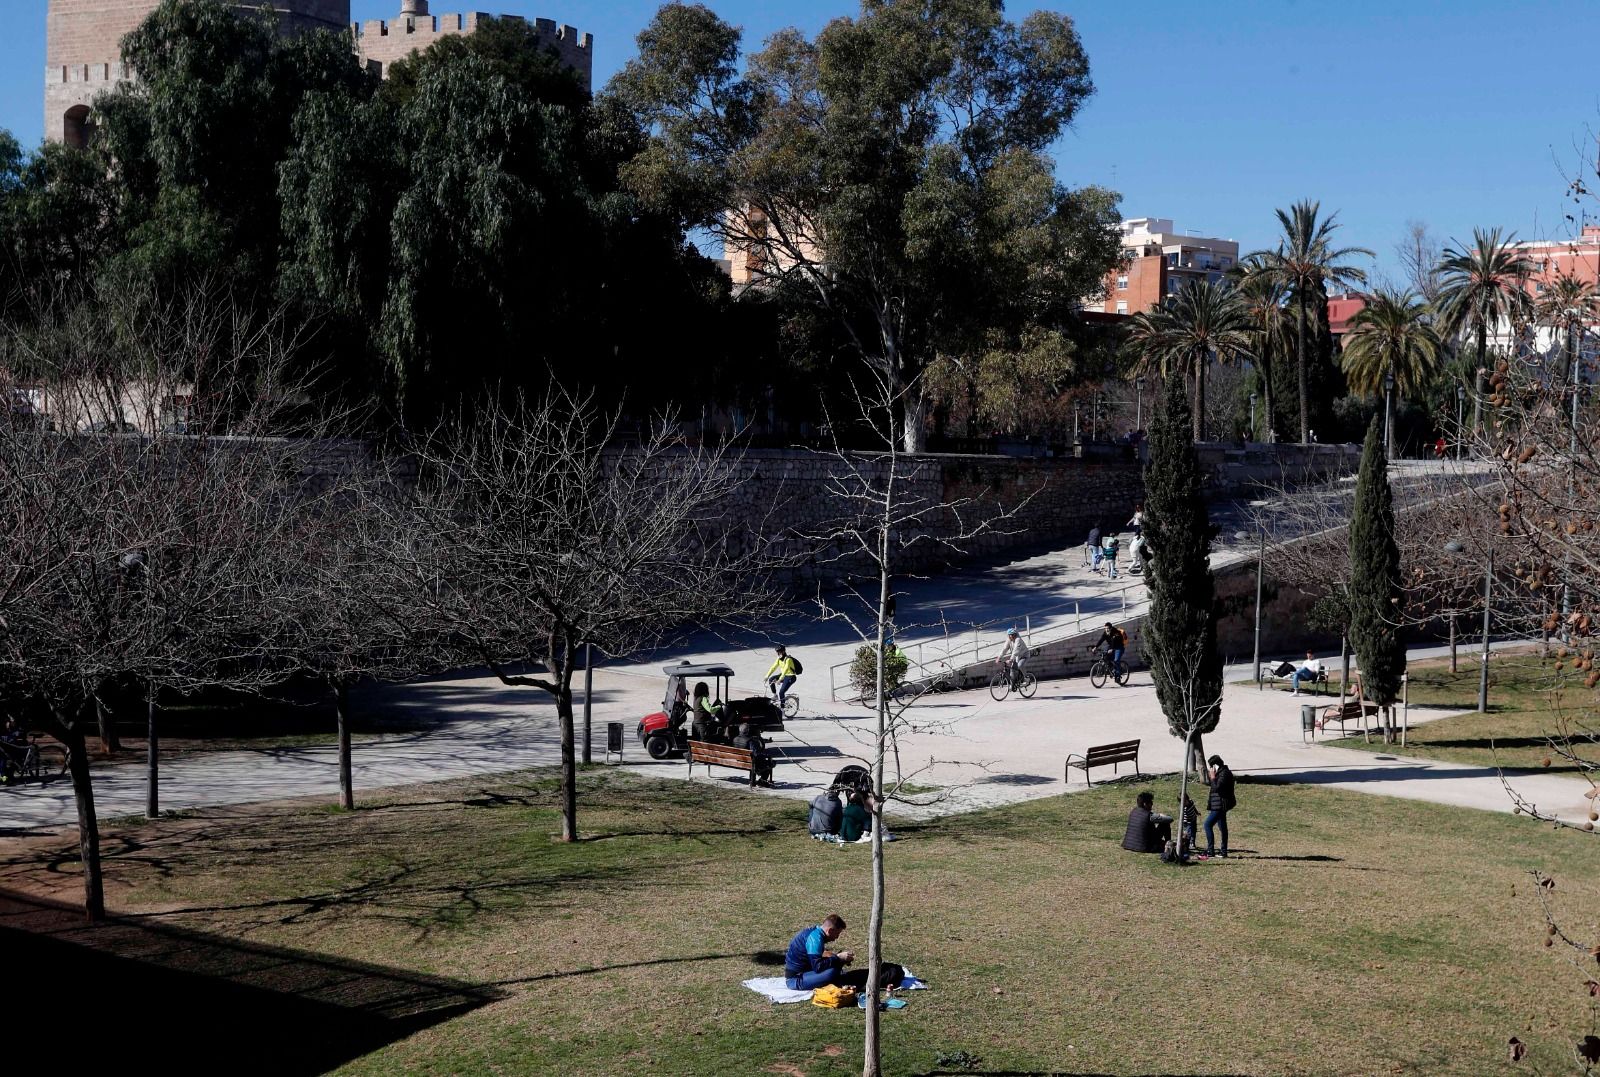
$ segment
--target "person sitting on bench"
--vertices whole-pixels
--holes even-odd
[[[722,727],[724,707],[720,701],[712,702],[709,693],[709,688],[706,682],[698,682],[694,689],[692,736],[695,740],[714,743],[725,742]]]
[[[767,753],[765,743],[761,737],[753,731],[750,723],[746,722],[739,727],[739,732],[732,742],[733,747],[744,749],[752,752],[752,763],[758,784],[772,787],[773,762]]]
[[[812,990],[831,983],[865,989],[868,979],[868,969],[846,970],[855,957],[851,951],[831,952],[826,946],[838,939],[847,928],[842,916],[831,914],[819,924],[802,930],[795,935],[788,945],[785,956],[785,983],[790,990]],[[899,986],[905,975],[903,967],[885,961],[880,967],[880,985],[887,988]]]
[[[1171,838],[1171,820],[1157,815],[1153,810],[1153,794],[1147,791],[1137,794],[1135,808],[1130,812],[1122,847],[1127,850],[1142,853],[1160,853]]]
[[[1324,674],[1322,663],[1314,657],[1313,653],[1308,651],[1304,662],[1291,674],[1291,681],[1293,688],[1293,694],[1298,695],[1300,682],[1308,681],[1315,685]]]

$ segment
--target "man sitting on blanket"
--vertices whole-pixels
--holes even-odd
[[[831,983],[865,989],[869,974],[866,969],[845,970],[855,957],[851,951],[830,952],[826,946],[840,937],[846,928],[844,918],[832,913],[821,924],[801,930],[789,943],[785,957],[785,984],[792,990],[811,990]],[[880,986],[897,987],[904,980],[904,969],[899,965],[884,963],[880,968]]]

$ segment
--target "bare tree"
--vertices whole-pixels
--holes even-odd
[[[657,646],[697,624],[745,622],[768,612],[775,598],[766,583],[760,518],[729,455],[724,449],[683,446],[670,417],[660,420],[636,444],[621,444],[615,419],[599,413],[591,400],[556,389],[541,401],[487,405],[444,426],[415,446],[420,470],[415,496],[387,522],[388,550],[376,559],[387,565],[389,616],[399,622],[411,617],[435,638],[449,640],[460,658],[487,666],[505,685],[538,688],[555,700],[560,728],[562,768],[562,840],[577,840],[572,678],[585,643],[611,655],[626,655]]]
[[[283,383],[276,372],[290,352],[270,329],[245,355],[220,346],[178,374],[161,367],[95,370],[100,385],[128,384],[120,397],[185,380],[207,386],[205,393],[186,393],[187,433],[159,429],[142,434],[91,430],[74,422],[59,431],[41,414],[10,412],[0,424],[0,557],[7,573],[0,587],[0,666],[7,688],[64,743],[77,805],[87,911],[93,920],[104,914],[93,791],[84,735],[111,686],[134,681],[144,687],[150,719],[148,811],[158,812],[158,754],[154,702],[161,691],[188,692],[219,685],[249,688],[273,675],[263,659],[260,612],[264,560],[298,501],[301,444],[266,432]],[[35,367],[32,385],[50,388],[83,384],[82,367],[63,363]],[[238,311],[192,312],[191,325],[246,320]],[[41,353],[8,335],[8,356],[38,359]],[[205,305],[193,294],[172,301],[176,307]]]
[[[965,553],[972,538],[999,529],[1027,500],[1011,506],[989,504],[975,497],[950,502],[928,496],[914,480],[917,469],[937,465],[901,450],[905,439],[900,423],[910,421],[899,395],[906,390],[891,379],[880,376],[869,393],[856,398],[862,421],[883,447],[876,453],[832,452],[835,467],[827,491],[839,507],[837,518],[805,538],[808,546],[871,568],[858,584],[846,587],[847,603],[818,597],[823,617],[848,624],[872,651],[873,667],[869,700],[875,711],[874,727],[864,738],[874,791],[872,842],[872,898],[867,947],[868,968],[864,1076],[881,1076],[881,1030],[876,1001],[882,985],[883,929],[887,898],[882,818],[886,802],[903,798],[902,789],[917,772],[906,773],[899,767],[898,737],[915,729],[914,694],[895,694],[885,666],[894,629],[892,581],[925,554],[914,547],[941,544],[953,559]],[[892,779],[885,769],[891,754],[897,761]]]
[[[1429,307],[1435,306],[1440,290],[1439,267],[1444,245],[1430,230],[1426,222],[1410,219],[1405,226],[1405,233],[1395,245],[1394,251],[1404,276],[1404,286],[1421,297]]]

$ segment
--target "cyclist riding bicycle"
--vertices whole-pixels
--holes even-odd
[[[27,734],[14,719],[8,718],[0,735],[0,784],[9,783],[13,776],[21,772],[28,748]]]
[[[1006,645],[997,659],[997,663],[1007,671],[1010,687],[1014,690],[1018,687],[1023,666],[1030,652],[1028,645],[1022,638],[1016,628],[1008,629]]]
[[[775,692],[778,706],[782,707],[788,690],[792,687],[801,670],[799,662],[788,655],[785,647],[780,645],[776,647],[777,657],[767,671],[766,680],[769,690]]]
[[[1097,645],[1108,650],[1114,678],[1120,678],[1123,671],[1122,659],[1128,645],[1128,637],[1125,631],[1107,622]]]

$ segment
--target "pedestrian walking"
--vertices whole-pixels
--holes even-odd
[[[1103,559],[1107,567],[1106,575],[1110,579],[1117,579],[1116,561],[1121,542],[1115,534],[1108,534],[1102,542]]]
[[[1101,531],[1097,521],[1090,531],[1086,540],[1086,559],[1091,571],[1098,572],[1102,556],[1101,545]]]

